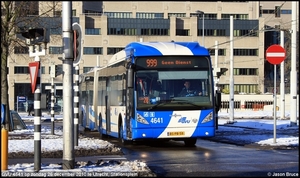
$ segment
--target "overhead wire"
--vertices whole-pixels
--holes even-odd
[[[250,33],[247,34],[239,37],[235,37],[235,39],[226,41],[218,44],[218,46],[220,46],[231,42],[232,41],[236,41],[250,36],[252,34]],[[274,14],[271,15],[271,13],[268,17],[267,15],[267,18],[264,19],[268,19],[270,20],[266,21],[260,23],[268,24],[268,21],[269,23],[272,19]],[[261,32],[261,30],[254,30],[254,29],[259,27],[259,25],[255,27],[248,31],[256,32],[254,31],[258,32]],[[276,9],[279,10],[280,10],[282,6],[286,3],[286,1],[279,6],[281,7]],[[208,49],[213,48],[217,45],[212,45],[214,46],[208,47],[210,48]]]
[[[260,24],[249,30],[250,32],[245,35],[237,37],[233,37],[235,38],[232,40],[230,40],[217,44],[217,46],[220,46],[232,42],[230,41],[235,41],[246,38],[247,37],[251,36],[253,32],[259,33],[261,32],[268,31],[265,28],[265,24],[263,29],[253,30],[260,26]],[[268,15],[262,23],[267,24],[273,20],[275,12],[272,14]],[[253,61],[259,61],[262,59],[257,59],[255,60],[248,60],[238,61],[234,61],[234,63],[248,62]],[[276,10],[279,11],[283,7],[286,2],[285,0]],[[213,49],[216,45],[212,45],[214,46],[208,47],[208,49],[213,50]],[[293,20],[283,23],[285,24],[290,24],[292,21]],[[277,28],[275,27],[273,27],[272,31],[275,31],[273,30]],[[220,64],[224,64],[224,62],[222,63],[217,63]],[[280,31],[279,29],[278,31]]]

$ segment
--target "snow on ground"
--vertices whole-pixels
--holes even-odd
[[[137,160],[131,161],[120,161],[112,160],[110,161],[104,161],[95,163],[89,162],[77,162],[75,168],[71,170],[62,169],[62,165],[58,164],[42,164],[41,169],[37,174],[34,170],[34,163],[23,163],[12,165],[8,165],[8,170],[2,172],[2,176],[13,176],[13,174],[19,174],[19,176],[34,176],[39,173],[43,176],[53,176],[57,175],[74,176],[78,175],[85,176],[90,174],[90,176],[101,176],[100,174],[111,176],[113,175],[118,176],[141,176],[139,173],[151,172],[146,163]],[[299,125],[295,126],[290,125],[290,120],[284,119],[278,119],[274,121],[272,118],[272,112],[257,111],[253,112],[254,111],[235,112],[234,117],[242,118],[244,119],[234,119],[233,122],[229,122],[229,114],[225,111],[221,111],[219,114],[219,125],[218,132],[227,131],[236,131],[243,128],[237,128],[231,126],[238,126],[256,128],[267,131],[274,130],[274,125],[276,125],[276,130],[290,130],[298,132]],[[274,143],[274,137],[262,134],[236,135],[229,135],[228,138],[238,141],[244,140],[256,143],[262,145],[285,145],[298,146],[299,142],[299,136],[279,135]],[[51,135],[51,127],[42,126],[42,135],[47,135],[47,139],[43,139],[41,143],[41,148],[43,152],[59,150],[63,150],[63,138],[58,136],[62,136],[62,128],[55,130],[55,135]],[[34,152],[34,144],[32,139],[15,139],[9,140],[8,151],[9,153],[23,151]],[[75,146],[75,149],[84,148],[103,149],[114,145],[106,141],[98,139],[81,138],[77,141],[79,146]],[[33,135],[34,131],[34,125],[29,125],[27,130],[16,130],[9,133],[9,136],[29,134],[27,135]],[[33,116],[27,116],[26,113],[19,113],[23,120],[33,120]],[[50,119],[50,115],[43,114],[42,120]],[[56,115],[54,119],[62,119],[62,115]],[[261,119],[263,118],[270,118],[268,119]],[[231,127],[226,127],[227,125]]]

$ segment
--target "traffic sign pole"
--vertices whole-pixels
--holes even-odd
[[[274,84],[273,101],[273,106],[274,126],[273,124],[274,136],[273,143],[276,143],[276,116],[277,109],[276,98],[276,64],[280,64],[283,60],[284,61],[286,54],[285,50],[282,46],[278,45],[274,44],[276,45],[271,45],[266,51],[266,59],[267,59],[269,63],[274,64]]]
[[[285,61],[281,62],[280,67],[280,87],[281,103],[280,101],[281,106],[280,107],[281,119],[285,119],[285,83],[284,66],[284,62]],[[281,30],[280,35],[280,44],[283,48],[284,46],[284,32],[285,31]]]
[[[277,105],[276,100],[276,91],[277,93],[276,88],[276,65],[274,65],[274,86],[273,101],[273,111],[274,115],[273,113],[274,116],[273,121],[274,119],[273,130],[273,135],[274,135],[273,139],[273,143],[276,143],[276,125],[277,127],[276,118],[277,118],[276,111],[277,113],[276,108]]]
[[[42,49],[42,51],[38,50],[39,46],[35,45],[34,46],[30,46],[29,56],[31,57],[35,57],[34,61],[33,63],[29,63],[30,69],[30,74],[31,80],[32,90],[34,93],[34,170],[38,172],[41,168],[41,109],[40,105],[41,101],[41,77],[40,56],[44,56],[45,54],[45,49]]]
[[[72,44],[73,36],[71,35],[72,27],[71,23],[72,17],[72,2],[68,1],[62,1],[62,7],[63,11],[62,18],[63,44],[65,44],[63,47],[63,69],[64,73],[63,78],[63,132],[63,161],[62,165],[63,169],[74,169],[75,165],[74,150],[74,112],[73,77],[73,64],[74,60],[73,49],[73,42]]]

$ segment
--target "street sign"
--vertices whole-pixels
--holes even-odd
[[[26,102],[27,100],[28,99],[24,96],[17,96],[17,101],[20,102]]]
[[[276,45],[271,45],[266,51],[266,58],[269,63],[274,64],[274,65],[279,64],[284,60],[286,56],[286,52],[284,48],[282,46],[278,45],[274,44]]]
[[[39,66],[40,62],[36,61],[38,62],[33,62],[29,63],[30,78],[31,82],[32,93],[34,93],[36,87],[36,83],[39,70]]]

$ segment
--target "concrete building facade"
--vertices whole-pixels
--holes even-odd
[[[280,29],[291,29],[291,1],[277,1],[273,2],[263,1],[183,1],[72,1],[73,22],[77,22],[82,26],[83,40],[83,56],[79,66],[79,73],[87,72],[91,68],[95,67],[100,60],[100,66],[104,66],[113,54],[121,50],[129,43],[135,41],[196,41],[210,50],[213,66],[228,69],[220,78],[219,83],[224,92],[229,91],[230,75],[230,62],[233,62],[234,88],[235,93],[260,93],[271,92],[265,84],[267,62],[265,58],[265,51],[272,44],[278,43],[278,38],[265,40],[267,30],[273,34]],[[54,10],[47,14],[48,18],[52,18],[56,20],[45,27],[50,35],[50,41],[47,45],[46,55],[41,57],[41,73],[42,93],[50,92],[45,87],[51,85],[50,65],[63,63],[57,58],[62,57],[61,16],[62,3],[58,2]],[[8,77],[10,102],[12,110],[17,100],[17,96],[26,96],[30,100],[34,100],[31,91],[28,63],[35,60],[26,53],[15,53],[10,56],[8,63],[9,71]],[[45,4],[51,1],[39,1],[39,14],[45,10]],[[58,86],[63,86],[61,75],[54,78],[54,83]],[[231,42],[230,34],[234,34]],[[233,29],[229,28],[233,22]],[[233,42],[233,49],[230,48]],[[216,47],[218,51],[216,56]]]

